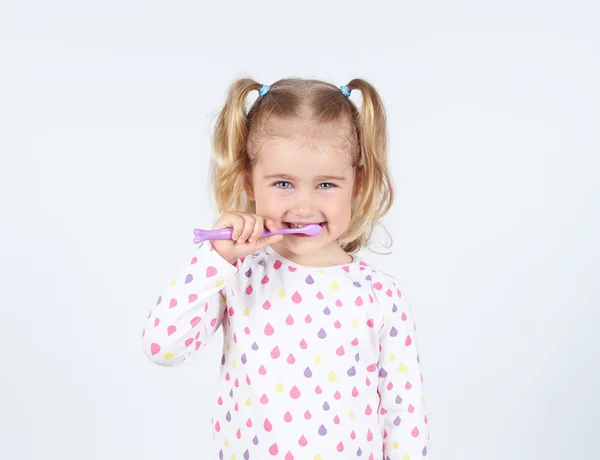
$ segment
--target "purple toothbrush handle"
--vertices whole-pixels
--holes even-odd
[[[210,240],[231,240],[232,238],[233,228],[223,228],[221,229],[206,230],[196,229],[194,231],[194,244],[197,244],[203,241]],[[260,238],[261,238],[275,234],[277,234],[270,231],[266,230],[261,233]]]

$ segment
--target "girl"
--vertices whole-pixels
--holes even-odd
[[[222,324],[224,340],[218,399],[213,415],[213,433],[218,459],[303,459],[326,460],[355,458],[413,460],[427,458],[428,430],[413,312],[392,276],[377,270],[354,254],[368,245],[373,228],[392,206],[393,192],[388,169],[385,113],[378,92],[366,81],[357,78],[341,88],[316,80],[286,79],[269,86],[242,78],[232,85],[214,131],[212,170],[215,197],[221,216],[212,228],[233,228],[233,240],[200,243],[194,256],[163,292],[150,314],[143,335],[143,349],[150,360],[165,367],[179,365],[196,356]],[[281,235],[258,238],[263,230],[307,225],[317,223],[323,228],[317,236]],[[361,90],[363,101],[360,113],[349,98],[351,90]],[[247,113],[244,103],[252,90],[259,90],[259,96]]]

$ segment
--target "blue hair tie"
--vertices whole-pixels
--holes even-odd
[[[343,93],[345,97],[349,97],[351,93],[351,91],[346,85],[342,85],[340,88],[341,92]]]
[[[263,84],[262,88],[259,91],[259,96],[263,96],[270,90],[270,86],[268,85]]]

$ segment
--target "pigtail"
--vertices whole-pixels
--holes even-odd
[[[251,91],[260,89],[262,85],[252,79],[244,78],[236,81],[229,88],[226,101],[224,106],[219,114],[214,131],[212,146],[211,176],[213,189],[213,196],[219,213],[233,211],[241,211],[247,209],[249,205],[244,189],[244,176],[241,172],[251,171],[246,150],[249,131],[249,126],[245,104],[247,96]]]
[[[347,252],[352,253],[364,246],[370,240],[374,228],[373,223],[377,223],[391,208],[394,198],[393,185],[388,168],[388,148],[386,116],[382,101],[376,89],[369,83],[361,79],[354,79],[346,85],[350,90],[360,90],[363,102],[356,120],[360,153],[357,172],[357,186],[359,191],[354,203],[353,215],[349,228],[350,233],[340,238],[340,243]]]

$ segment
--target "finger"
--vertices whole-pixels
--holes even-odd
[[[233,227],[232,236],[232,240],[237,241],[242,233],[245,226],[245,220],[241,215],[237,214],[232,214],[230,221],[228,226]]]
[[[212,229],[232,228],[237,218],[238,217],[234,214],[228,212],[223,214],[222,214],[215,223]]]
[[[265,226],[269,231],[274,232],[278,230],[278,228],[274,220],[268,217],[267,216],[264,220],[265,222]]]
[[[254,229],[255,221],[255,217],[250,214],[241,214],[244,220],[244,226],[242,231],[240,235],[237,240],[238,243],[243,243],[247,242],[248,237],[250,236]]]
[[[262,216],[255,216],[255,223],[253,231],[248,240],[249,244],[257,240],[264,230],[264,220]]]

